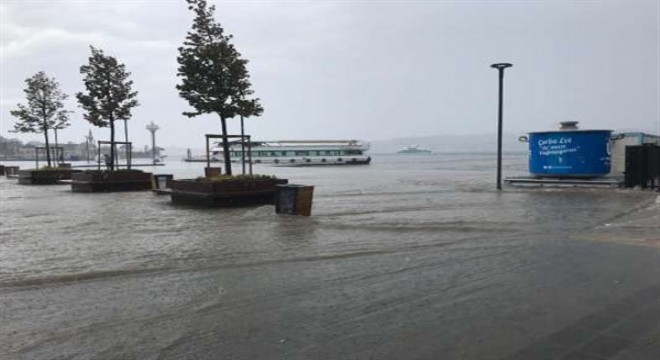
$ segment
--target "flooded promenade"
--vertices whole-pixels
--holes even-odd
[[[5,359],[497,359],[654,359],[660,350],[660,216],[657,192],[604,189],[505,189],[501,194],[494,191],[494,156],[474,154],[441,154],[425,156],[375,156],[371,166],[296,168],[257,166],[255,172],[289,178],[292,183],[316,185],[312,218],[276,216],[272,206],[232,209],[202,209],[172,206],[168,197],[145,192],[88,194],[72,193],[68,186],[18,186],[14,180],[0,178],[0,358]],[[181,178],[201,176],[203,164],[172,161],[152,171]],[[526,154],[505,156],[505,175],[525,174]]]

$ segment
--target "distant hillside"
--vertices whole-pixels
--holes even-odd
[[[478,134],[476,135],[443,135],[420,137],[395,138],[387,140],[383,140],[371,141],[371,148],[370,152],[375,154],[382,153],[394,153],[410,145],[419,145],[419,148],[428,149],[434,152],[497,152],[497,137],[493,134]],[[527,151],[527,144],[518,142],[518,135],[510,134],[503,134],[503,151],[509,151],[522,152]]]

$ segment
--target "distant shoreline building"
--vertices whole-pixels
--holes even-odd
[[[610,174],[615,175],[620,175],[625,172],[626,160],[625,161],[626,146],[630,146],[648,144],[653,144],[660,145],[660,136],[639,132],[624,132],[620,133],[614,133],[610,142],[611,146],[611,167]]]
[[[0,136],[0,160],[9,161],[36,161],[36,156],[35,147],[44,147],[44,143],[36,141],[32,141],[25,143],[17,139],[11,139]],[[87,152],[89,148],[90,160],[96,162],[98,152],[97,145],[90,142],[89,145],[86,141],[81,143],[68,142],[58,144],[63,150],[63,161],[82,161],[87,160]],[[133,150],[132,155],[133,158],[152,158],[152,149],[145,145],[144,151],[137,151]],[[121,158],[125,157],[125,151],[123,151],[123,146],[119,146],[118,156]],[[101,154],[109,153],[109,147],[105,146],[101,148]],[[163,148],[156,147],[156,155],[161,156]],[[46,155],[40,152],[40,160]],[[55,143],[50,143],[53,148]]]

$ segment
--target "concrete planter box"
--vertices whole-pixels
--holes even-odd
[[[141,191],[150,190],[152,186],[151,178],[152,174],[136,170],[127,171],[123,170],[121,171],[88,171],[73,174],[71,178],[72,182],[72,192],[107,192],[130,191]]]
[[[81,172],[83,170],[63,169],[42,170],[28,169],[27,170],[18,170],[18,183],[25,185],[39,185],[58,184],[58,180],[70,180],[73,174]]]
[[[4,166],[4,175],[8,177],[14,177],[14,178],[18,176],[18,171],[21,169],[17,166]]]
[[[285,184],[289,181],[285,179],[262,179],[248,180],[244,179],[213,182],[215,181],[200,181],[193,179],[170,180],[171,195],[173,203],[223,207],[274,204],[276,188],[277,184]]]

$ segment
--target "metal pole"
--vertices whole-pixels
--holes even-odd
[[[504,70],[513,65],[509,63],[499,63],[497,64],[492,64],[490,67],[498,69],[499,73],[499,92],[498,115],[498,129],[497,152],[497,174],[496,185],[498,191],[502,189],[501,183],[502,165],[502,140],[503,118],[503,92]]]
[[[206,152],[207,164],[207,168],[210,168],[210,153],[209,142],[209,138],[207,134],[206,139]]]
[[[242,115],[240,116],[241,130],[241,143],[242,163],[242,172],[244,175],[246,170],[245,161],[245,146],[244,127],[244,119]]]
[[[125,141],[127,144],[128,140],[128,135],[127,120],[124,120],[125,136]]]
[[[253,174],[252,163],[253,163],[252,158],[251,140],[251,136],[249,135],[247,136],[248,142],[249,160],[249,174],[251,175]]]
[[[153,164],[156,164],[156,156],[155,139],[155,131],[154,131],[151,133],[152,137],[152,158]]]

